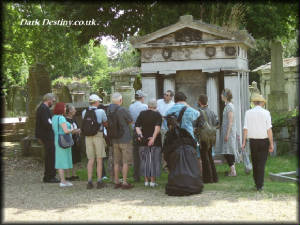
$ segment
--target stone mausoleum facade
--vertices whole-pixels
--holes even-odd
[[[235,115],[238,135],[241,137],[243,120],[245,111],[249,108],[248,91],[249,81],[248,76],[249,72],[248,65],[247,52],[248,48],[254,47],[255,42],[251,35],[245,30],[235,31],[233,32],[221,27],[205,23],[200,20],[194,20],[190,14],[185,16],[181,16],[178,22],[174,24],[141,37],[133,37],[130,42],[133,46],[141,51],[141,64],[142,88],[148,95],[145,102],[152,98],[162,98],[165,91],[169,89],[184,92],[188,97],[187,101],[190,106],[195,107],[197,102],[198,96],[203,93],[208,95],[209,103],[209,107],[221,118],[224,105],[220,97],[221,91],[225,88],[231,89],[233,94],[233,103],[235,106]]]

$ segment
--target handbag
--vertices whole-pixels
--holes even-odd
[[[242,156],[245,169],[245,173],[248,174],[250,173],[252,169],[252,165],[250,161],[248,151],[247,152],[246,147],[243,151],[242,149]]]
[[[74,140],[73,142],[72,135],[70,134],[59,134],[58,137],[58,143],[60,147],[64,149],[69,148],[74,145]],[[59,130],[59,116],[58,118],[58,132]]]

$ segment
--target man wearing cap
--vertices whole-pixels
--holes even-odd
[[[38,107],[36,111],[36,119],[35,136],[42,141],[45,149],[45,168],[44,173],[43,182],[48,183],[56,183],[61,182],[56,178],[55,159],[54,134],[52,128],[52,118],[50,109],[53,104],[56,100],[53,93],[48,93],[43,96],[43,101]]]
[[[102,159],[107,156],[106,155],[105,148],[106,145],[105,140],[103,134],[103,130],[104,126],[107,126],[107,117],[104,110],[102,109],[97,109],[99,105],[102,100],[101,99],[98,95],[94,94],[92,94],[89,98],[89,102],[90,106],[89,106],[88,110],[94,110],[94,111],[96,115],[97,121],[99,124],[99,130],[96,135],[92,136],[87,136],[85,137],[86,147],[86,152],[88,160],[87,166],[88,174],[88,180],[87,189],[92,189],[93,187],[92,179],[93,173],[93,168],[95,159],[96,157],[97,167],[97,178],[98,176],[97,185],[97,189],[99,189],[103,187],[105,187],[105,185],[102,180],[102,163],[103,163]],[[85,109],[82,113],[82,118],[84,119],[87,110]]]
[[[247,137],[250,141],[251,158],[253,166],[253,176],[257,192],[263,190],[264,178],[265,165],[267,160],[268,155],[268,151],[273,153],[273,139],[271,119],[270,112],[264,109],[263,107],[266,102],[262,95],[256,94],[251,99],[255,107],[251,109],[246,111],[244,123],[243,136],[242,150],[246,149],[245,148]]]
[[[140,164],[139,149],[137,141],[137,136],[135,128],[135,124],[136,120],[140,113],[140,112],[148,109],[148,107],[145,103],[144,105],[144,97],[146,97],[146,94],[141,90],[137,90],[135,96],[135,102],[130,105],[129,108],[130,115],[132,116],[133,120],[132,129],[133,127],[133,161],[134,173],[133,175],[136,182],[140,181]]]

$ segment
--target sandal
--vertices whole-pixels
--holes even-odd
[[[130,189],[134,187],[135,186],[129,183],[126,184],[122,184],[121,188],[124,189]]]

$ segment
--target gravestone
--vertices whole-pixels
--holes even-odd
[[[122,96],[122,106],[127,107],[125,108],[129,108],[130,104],[134,101],[134,97],[132,97],[136,94],[135,93],[133,88],[129,86],[121,86],[116,88],[116,92],[119,92]]]
[[[53,88],[53,92],[57,97],[57,102],[71,103],[72,101],[72,95],[71,97],[70,91],[68,87],[64,85],[57,85],[57,86]]]
[[[270,89],[270,93],[268,97],[267,108],[272,112],[283,112],[288,111],[288,96],[284,89],[285,83],[283,69],[282,47],[282,45],[280,41],[272,41],[271,44],[271,72]]]
[[[140,68],[136,67],[129,67],[131,68],[126,68],[120,71],[113,73],[109,74],[111,75],[112,89],[112,93],[117,92],[118,92],[122,95],[123,99],[123,106],[127,108],[128,108],[130,104],[134,101],[135,91],[133,85],[136,77],[140,72]]]
[[[45,64],[37,63],[29,68],[29,76],[27,81],[28,95],[28,119],[26,120],[25,131],[26,136],[21,142],[23,149],[23,155],[28,156],[35,156],[42,159],[44,155],[44,150],[43,152],[42,147],[35,137],[35,132],[36,110],[39,103],[41,103],[43,96],[47,93],[51,93],[51,83],[49,75],[45,68]]]

